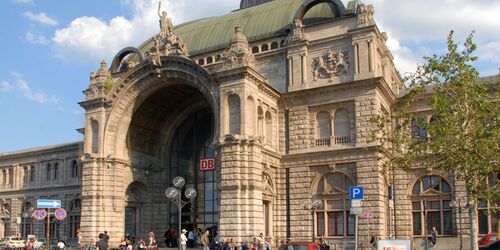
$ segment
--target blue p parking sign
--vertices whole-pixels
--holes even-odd
[[[361,186],[351,186],[349,189],[349,196],[351,200],[358,200],[363,199],[363,187]]]

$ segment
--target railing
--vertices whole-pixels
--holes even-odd
[[[350,136],[343,136],[341,137],[333,137],[329,138],[315,139],[315,146],[318,147],[328,147],[332,145],[338,145],[349,144],[354,142],[353,138]]]

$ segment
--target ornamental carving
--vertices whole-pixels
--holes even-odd
[[[292,29],[288,38],[288,41],[293,41],[302,39],[305,37],[304,32],[303,24],[301,20],[298,18],[296,18],[293,20]]]
[[[360,3],[357,8],[358,20],[358,25],[370,25],[374,23],[373,14],[374,16],[374,9],[373,5],[367,5]]]
[[[313,81],[315,81],[319,78],[330,79],[328,80],[332,81],[337,77],[344,75],[348,75],[350,71],[350,67],[349,56],[347,51],[339,51],[335,53],[332,49],[329,49],[328,52],[318,57],[313,58],[312,69],[313,77]]]
[[[85,93],[86,99],[96,98],[97,97],[104,96],[105,92],[106,84],[109,80],[108,80],[111,75],[109,69],[108,71],[107,65],[105,61],[101,61],[100,68],[95,72],[91,72],[90,75],[90,81],[89,88],[83,92]]]
[[[255,58],[250,48],[248,41],[246,37],[243,33],[242,29],[239,25],[235,27],[235,32],[230,42],[230,46],[224,53],[222,58],[223,64],[223,68],[226,69],[235,68],[243,66],[254,66],[255,62]]]

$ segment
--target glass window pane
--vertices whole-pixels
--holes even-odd
[[[421,206],[420,201],[416,201],[418,202],[412,202],[412,209],[415,210],[420,210],[421,208]]]
[[[446,211],[444,212],[443,213],[443,230],[444,235],[452,235],[453,233],[453,223],[452,212],[450,211]]]
[[[443,200],[443,209],[451,209],[450,204],[451,201],[449,200]]]
[[[449,185],[443,180],[442,183],[442,190],[440,190],[444,193],[450,193],[451,191],[451,189]]]
[[[205,183],[205,191],[204,189],[205,196],[205,200],[212,200],[214,199],[213,194],[213,183],[211,182],[207,182],[209,183]]]
[[[319,212],[316,214],[317,218],[317,235],[321,235],[325,233],[325,223],[324,212]]]
[[[344,233],[344,212],[338,212],[336,213],[337,229],[337,235],[343,235]]]
[[[318,184],[317,191],[318,193],[322,193],[325,192],[324,187],[324,179],[323,180],[322,178]]]
[[[420,194],[420,181],[417,181],[414,186],[412,191],[412,195],[413,194],[415,195]]]
[[[422,226],[422,222],[421,213],[419,212],[413,212],[413,234],[416,235],[421,235],[422,233],[422,229],[421,231]]]
[[[496,231],[498,228],[498,221],[500,213],[500,212],[497,211],[496,214],[494,211],[491,215],[491,221],[492,227],[492,231]]]
[[[435,211],[431,212],[427,212],[427,233],[430,234],[431,234],[432,228],[433,226],[436,227],[437,231],[442,233],[440,229],[441,229],[441,216],[439,211]]]
[[[440,209],[441,205],[440,206],[440,201],[431,201],[429,202],[428,203],[429,209]]]
[[[478,210],[478,214],[479,232],[481,234],[487,234],[488,232],[488,217],[486,213],[486,210]]]
[[[328,200],[327,203],[326,209],[329,210],[336,210],[343,209],[343,200]]]
[[[480,200],[478,203],[478,207],[481,208],[487,208],[487,201],[483,200]]]
[[[347,212],[348,220],[348,235],[354,235],[355,233],[355,215],[351,215],[348,213]]]

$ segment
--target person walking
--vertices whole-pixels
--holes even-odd
[[[209,229],[206,229],[202,236],[201,237],[200,242],[202,246],[202,250],[209,250],[209,242],[210,244],[209,237]]]
[[[374,232],[371,232],[370,242],[370,246],[372,250],[375,249],[376,249],[376,237]]]
[[[194,229],[190,229],[188,233],[187,240],[188,238],[188,247],[192,248],[194,247],[195,237],[193,230]]]
[[[186,229],[182,229],[180,237],[181,250],[186,250],[187,246],[186,247],[187,243],[188,240],[186,236],[187,231]]]
[[[99,237],[99,241],[96,242],[96,249],[99,250],[107,250],[108,248],[108,243],[105,239],[105,234],[101,233],[100,233],[98,237]]]
[[[94,240],[95,239],[91,239],[90,243],[86,244],[84,248],[84,250],[96,250],[96,244]]]
[[[152,245],[156,243],[155,238],[154,232],[152,230],[150,233],[149,231],[148,240],[148,247],[152,248],[150,247],[154,246]]]

